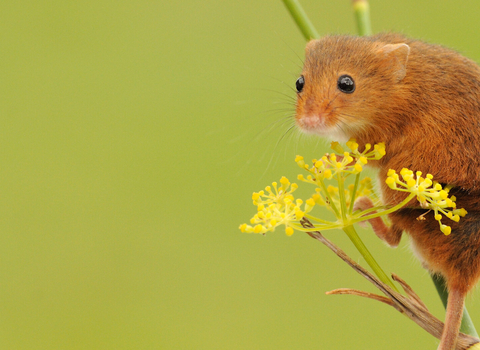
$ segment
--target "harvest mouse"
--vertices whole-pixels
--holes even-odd
[[[467,209],[468,215],[457,223],[453,222],[451,234],[447,236],[440,231],[433,213],[419,207],[402,209],[389,215],[391,225],[387,226],[379,217],[372,223],[375,233],[391,246],[397,246],[404,231],[410,235],[414,251],[431,273],[445,277],[449,293],[445,324],[438,350],[455,349],[466,295],[475,285],[480,277],[480,68],[475,62],[448,48],[411,39],[399,34],[390,33],[366,37],[344,36],[328,36],[308,42],[303,70],[297,81],[296,123],[302,131],[336,140],[355,138],[361,149],[367,144],[386,143],[386,156],[370,165],[378,168],[383,202],[387,205],[394,205],[406,198],[404,193],[391,190],[384,182],[390,168],[398,172],[404,168],[431,174],[437,182],[454,186],[449,193],[456,196],[457,207]],[[415,220],[424,213],[425,220]],[[369,203],[363,202],[360,206],[369,207]]]

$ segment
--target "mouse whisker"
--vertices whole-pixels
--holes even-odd
[[[263,136],[263,135],[268,134],[275,129],[283,127],[284,124],[291,121],[292,118],[291,111],[288,111],[289,113],[283,117],[276,120],[272,122],[260,130],[255,134],[251,140],[252,142],[256,142],[260,140]]]
[[[281,92],[276,90],[263,88],[259,88],[254,90],[262,91],[273,92],[273,93],[282,95],[282,96],[287,98],[290,101],[294,102],[296,101],[296,97],[292,96],[292,95]],[[296,94],[297,92],[293,88],[289,87],[289,89],[293,90]]]
[[[271,154],[270,158],[266,167],[262,175],[260,176],[262,177],[264,176],[272,164],[274,157],[275,154],[280,144],[285,138],[286,136],[291,135],[292,135],[292,130],[295,131],[295,127],[297,126],[293,122],[277,141]]]
[[[273,109],[268,110],[264,111],[267,113],[271,113],[275,114],[282,113],[288,114],[290,117],[292,112],[291,108],[275,108]]]

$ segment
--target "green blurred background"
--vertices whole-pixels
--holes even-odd
[[[326,296],[323,292],[342,287],[376,290],[319,243],[300,232],[288,238],[281,231],[264,236],[241,234],[237,227],[254,213],[250,194],[284,175],[294,179],[298,171],[293,159],[299,153],[310,159],[326,151],[327,142],[290,133],[281,138],[292,122],[292,88],[300,70],[305,42],[280,0],[256,1],[61,1],[3,1],[0,6],[0,349],[436,349],[436,340],[393,309],[369,300],[348,296]],[[480,62],[479,1],[374,1],[370,4],[374,32],[392,30],[451,46]],[[360,233],[384,269],[404,277],[442,320],[443,308],[427,275],[409,251],[406,237],[396,251],[385,247],[370,231]],[[349,1],[301,1],[320,33],[356,33]],[[363,262],[341,232],[327,232],[330,237],[357,260]],[[467,302],[473,319],[480,328],[480,304],[474,294]]]

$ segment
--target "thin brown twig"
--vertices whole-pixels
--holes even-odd
[[[323,243],[339,257],[386,295],[386,297],[352,289],[337,289],[326,294],[349,294],[356,295],[379,301],[389,305],[408,317],[433,336],[440,339],[443,330],[444,324],[429,312],[427,308],[420,298],[407,283],[396,275],[392,273],[392,278],[401,285],[407,295],[407,297],[395,291],[390,287],[382,282],[368,271],[353,260],[335,244],[326,238],[318,231],[306,232],[313,238]],[[471,336],[460,332],[457,342],[456,350],[466,350],[475,344],[480,343],[480,339]],[[303,218],[300,223],[306,228],[314,228],[311,222],[307,218]]]
[[[327,295],[339,295],[344,294],[355,295],[379,301],[384,303],[393,307],[395,307],[395,303],[390,299],[376,294],[362,291],[354,289],[344,288],[341,288],[326,292]]]

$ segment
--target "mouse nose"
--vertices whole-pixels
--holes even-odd
[[[323,113],[318,113],[314,114],[305,114],[299,121],[300,126],[305,129],[310,130],[316,129],[325,124],[325,114]]]
[[[304,114],[307,115],[316,115],[320,117],[325,115],[328,111],[329,107],[329,101],[325,100],[319,100],[321,101],[312,98],[307,100],[304,107]]]

